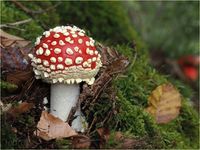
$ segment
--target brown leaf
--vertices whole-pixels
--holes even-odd
[[[108,140],[110,136],[110,132],[108,128],[98,128],[97,131],[100,137],[106,141],[108,141]]]
[[[108,141],[110,137],[110,132],[108,128],[98,128],[97,130],[97,134],[98,133],[100,137],[100,141],[99,144],[100,148],[103,148],[104,146]]]
[[[115,140],[118,141],[122,140],[124,136],[122,132],[118,131],[116,132],[115,133]]]
[[[0,55],[2,59],[1,64],[2,76],[6,82],[12,83],[18,86],[18,90],[21,87],[22,83],[26,82],[29,79],[33,76],[32,72],[32,68],[30,65],[30,59],[28,56],[32,49],[32,46],[30,41],[27,41],[22,38],[9,34],[1,30],[0,29],[1,35],[0,33],[1,42]]]
[[[72,137],[72,147],[76,149],[88,149],[90,147],[91,143],[91,142],[90,138],[84,135],[79,135]]]
[[[121,148],[126,149],[133,149],[137,141],[138,140],[136,140],[132,138],[127,138],[123,140],[123,145],[122,143]]]
[[[21,103],[17,106],[16,107],[12,107],[7,111],[8,113],[9,114],[13,117],[15,118],[19,116],[19,115],[28,111],[32,108],[33,108],[34,104],[32,103],[23,102]]]
[[[120,73],[124,71],[127,67],[129,64],[129,60],[128,62],[127,58],[121,57],[111,63],[110,65],[106,70],[107,73],[111,75],[118,73]]]
[[[125,137],[125,135],[123,135],[123,133],[119,131],[116,131],[114,134],[114,136],[112,140],[116,142],[117,145],[116,146],[121,149],[131,149],[135,147],[135,146],[139,141],[140,140],[128,137]],[[104,147],[109,140],[110,136],[109,130],[104,128],[100,128],[98,129],[97,130],[97,131],[100,136],[100,148],[104,148]],[[102,138],[104,139],[104,143],[102,143]]]
[[[115,142],[116,142],[119,144],[119,148],[122,149],[138,149],[136,148],[138,144],[143,144],[143,139],[138,139],[129,137],[125,137],[125,135],[123,135],[123,133],[119,131],[115,132],[114,138]]]
[[[1,35],[0,33],[1,41],[1,56],[2,60],[1,64],[1,68],[6,71],[25,70],[29,67],[30,69],[30,60],[28,56],[32,49],[32,46],[30,41],[27,41],[19,37],[17,37],[13,35],[11,35],[1,30],[0,29]]]
[[[30,69],[30,60],[28,56],[32,48],[30,46],[28,47],[21,48],[17,47],[12,47],[0,48],[2,61],[1,63],[1,67],[3,71],[9,71],[24,70]]]
[[[167,123],[174,119],[179,115],[179,111],[181,106],[181,96],[177,89],[171,84],[165,84],[158,86],[151,94],[148,99],[149,103],[149,105],[147,109],[146,110],[155,117],[156,121],[158,124],[163,123]]]
[[[0,29],[1,44],[3,47],[7,47],[10,46],[15,43],[15,46],[21,47],[25,47],[26,46],[31,42],[24,39],[10,34],[5,32],[4,31]]]
[[[30,79],[33,75],[32,71],[31,70],[29,71],[16,71],[7,73],[6,77],[6,81],[13,84],[18,85],[18,87],[20,87],[22,83],[23,83]]]
[[[57,139],[61,138],[74,136],[77,135],[77,134],[74,129],[71,128],[68,123],[63,122],[62,120],[52,115],[45,111],[43,111],[41,115],[40,120],[37,125],[37,131],[34,132],[35,135],[40,137],[45,140],[48,141],[52,139]]]

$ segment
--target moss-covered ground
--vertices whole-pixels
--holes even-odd
[[[185,148],[199,148],[199,121],[198,114],[191,105],[190,100],[191,94],[185,94],[190,90],[175,81],[173,82],[177,88],[181,91],[182,96],[182,105],[180,114],[176,119],[165,125],[160,125],[156,124],[153,118],[147,113],[144,110],[147,105],[147,99],[152,90],[161,84],[171,81],[171,79],[165,75],[160,74],[149,64],[147,48],[144,43],[140,40],[131,24],[126,11],[121,3],[121,2],[85,2],[63,2],[55,8],[40,14],[35,14],[35,18],[29,23],[17,26],[17,28],[23,29],[23,31],[16,29],[5,28],[4,30],[12,34],[25,38],[34,42],[36,37],[40,35],[45,30],[44,27],[49,28],[58,25],[74,24],[84,29],[88,30],[93,38],[117,50],[122,54],[129,58],[130,64],[126,72],[122,75],[117,77],[113,82],[113,88],[117,91],[116,102],[116,107],[118,112],[107,124],[111,131],[111,132],[122,131],[125,135],[136,138],[146,137],[146,144],[137,148],[176,148],[180,149]],[[1,4],[1,22],[2,24],[15,22],[32,17],[11,2],[2,1]],[[6,124],[2,124],[2,148],[20,148],[18,142],[16,135],[11,132]],[[32,11],[41,10],[45,10],[46,8],[54,6],[57,2],[20,2]],[[106,99],[100,102],[88,111],[92,111],[97,108],[100,109],[97,114],[97,116],[106,115],[107,111],[111,106],[111,102]],[[111,138],[107,145],[107,148],[117,147],[117,144]],[[62,140],[57,143],[59,147],[63,147],[63,143]],[[133,49],[131,43],[135,44]],[[43,27],[40,25],[42,21]],[[101,126],[97,124],[96,127]]]

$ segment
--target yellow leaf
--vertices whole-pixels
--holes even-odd
[[[174,119],[179,115],[179,111],[181,106],[181,96],[179,92],[173,85],[168,83],[169,84],[164,84],[159,86],[154,90],[152,92],[148,99],[149,106],[146,109],[147,112],[151,114],[155,118],[157,123],[159,124],[163,123],[167,123]]]

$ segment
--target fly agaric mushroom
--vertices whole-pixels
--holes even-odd
[[[84,31],[75,26],[58,26],[43,33],[43,36],[36,38],[34,56],[30,53],[29,56],[31,58],[33,69],[36,79],[41,79],[46,82],[51,84],[51,94],[50,98],[51,100],[50,109],[50,113],[64,121],[66,121],[72,108],[76,106],[80,91],[79,87],[79,83],[83,81],[90,85],[95,81],[95,75],[98,73],[99,69],[102,65],[100,58],[101,57],[96,48],[94,44],[95,41],[90,37],[86,36]],[[80,114],[80,112],[76,112],[76,114]],[[75,130],[80,130],[79,128]]]

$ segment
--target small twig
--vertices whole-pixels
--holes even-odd
[[[55,8],[62,3],[60,2],[59,2],[53,6],[49,7],[48,8],[44,10],[40,10],[36,11],[30,10],[30,13],[35,14],[41,14],[49,11]]]
[[[20,10],[21,8],[24,12],[29,13],[30,13],[30,10],[19,2],[15,0],[11,0],[16,6],[20,7]]]
[[[8,25],[6,26],[5,27],[5,28],[9,28],[14,29],[21,31],[26,31],[23,29],[12,26]]]
[[[134,65],[137,59],[137,51],[136,51],[132,62],[131,63],[130,67],[131,69]]]
[[[70,125],[75,118],[74,117],[74,115],[77,109],[77,105],[74,107],[72,107],[66,122],[68,122]]]
[[[102,122],[102,124],[103,126],[106,121],[107,119],[108,121],[111,115],[112,111],[108,111],[110,112],[108,114]]]
[[[49,7],[48,8],[44,10],[40,10],[36,11],[31,10],[18,1],[16,0],[11,0],[14,4],[26,13],[41,25],[42,28],[46,30],[48,28],[44,23],[37,19],[35,15],[37,14],[41,14],[51,10],[55,8],[56,7],[62,3],[60,2],[59,2],[53,6]]]
[[[45,12],[49,11],[53,9],[62,3],[60,2],[59,2],[53,6],[51,6],[44,10],[36,10],[38,11],[31,10],[19,2],[15,0],[13,0],[11,1],[15,4],[28,14],[33,14],[31,15],[37,14],[41,14]]]
[[[94,103],[100,94],[107,86],[112,80],[113,79],[110,75],[109,77],[111,78],[108,78],[104,84],[105,85],[102,85],[100,89],[95,93],[95,97],[93,99],[91,103]]]
[[[35,17],[35,15],[26,7],[21,3],[19,1],[15,0],[11,0],[14,4],[22,10],[32,18],[39,23],[44,30],[48,29],[47,28],[45,24],[44,26],[44,23],[43,23]]]
[[[7,103],[5,104],[11,103],[15,101],[19,100],[19,95],[15,95],[11,96],[3,97],[1,99],[3,103]]]
[[[86,135],[89,135],[89,133],[91,130],[91,129],[95,122],[97,118],[96,117],[95,115],[94,119],[93,119],[91,124],[88,130]]]
[[[0,27],[1,28],[6,27],[10,27],[19,25],[27,23],[33,20],[30,18],[28,19],[19,21],[12,23],[1,24]]]

